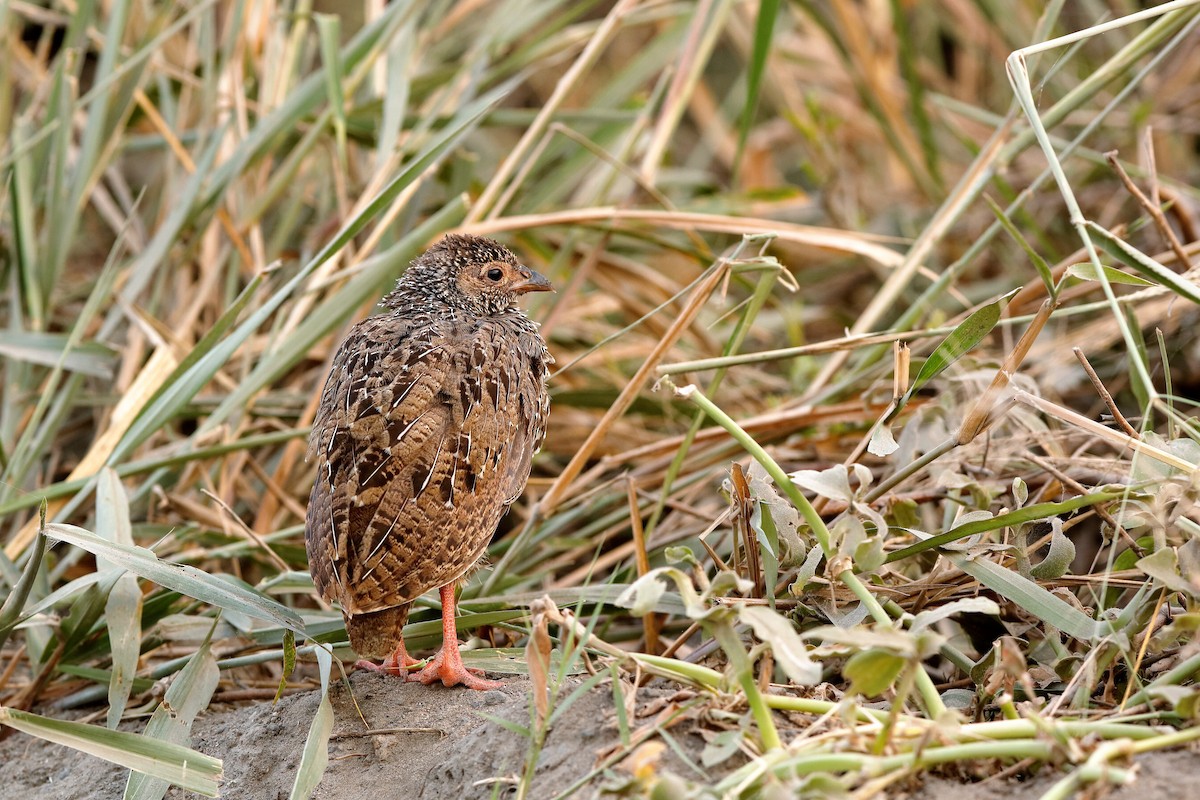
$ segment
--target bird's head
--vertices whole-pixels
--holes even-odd
[[[537,291],[553,291],[552,285],[544,276],[520,264],[512,252],[493,240],[477,236],[449,234],[412,262],[397,284],[397,290],[384,299],[384,305],[395,307],[404,303],[403,294],[415,293],[482,316],[499,314],[511,309],[522,294]]]

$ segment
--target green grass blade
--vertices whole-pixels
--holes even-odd
[[[753,42],[746,79],[746,97],[740,120],[736,154],[733,167],[736,172],[741,162],[749,132],[753,125],[755,113],[758,106],[762,80],[770,50],[772,38],[780,6],[779,0],[760,0],[755,26]]]
[[[885,563],[891,563],[959,540],[974,535],[1064,514],[1083,508],[1118,499],[1124,496],[1124,491],[1103,491],[1080,496],[1058,503],[1043,503],[1027,506],[1014,511],[957,526],[946,532],[925,538],[914,544],[888,554]]]
[[[107,725],[111,729],[115,729],[123,714],[130,694],[140,654],[141,636],[142,596],[135,574],[120,574],[113,585],[105,604],[105,614],[112,658],[112,674],[109,687]],[[97,487],[97,534],[116,544],[132,547],[133,543],[128,500],[119,478],[111,468],[104,468],[99,476]],[[97,573],[121,569],[111,564],[105,558],[97,556]]]
[[[1047,624],[1069,635],[1086,642],[1092,642],[1112,634],[1112,626],[1107,622],[1094,620],[1074,606],[1059,598],[1036,583],[987,559],[974,559],[967,555],[945,551],[944,556],[965,572],[1002,597],[1013,602]]]
[[[961,323],[938,345],[930,356],[926,359],[905,395],[905,401],[911,398],[914,393],[945,370],[978,344],[989,334],[999,321],[1004,307],[1017,290],[1013,291],[975,311]]]
[[[172,681],[165,694],[164,701],[154,712],[146,726],[144,735],[153,740],[184,746],[189,744],[191,728],[197,715],[207,707],[219,682],[220,673],[209,644],[206,640]],[[130,773],[122,800],[162,800],[169,785],[167,781],[134,771]]]
[[[301,759],[290,795],[290,800],[310,800],[323,776],[328,763],[328,743],[333,724],[334,714],[328,695],[329,682],[333,655],[322,647],[317,647],[313,652],[317,659],[320,672],[321,688],[321,698],[307,737]]]
[[[72,525],[51,524],[46,527],[46,535],[82,548],[157,584],[223,609],[239,612],[289,628],[301,635],[305,634],[302,620],[295,612],[258,592],[192,567],[160,560],[153,552],[144,548],[110,542],[86,530]]]
[[[222,762],[218,759],[179,745],[155,740],[139,734],[117,731],[76,722],[54,719],[6,707],[0,707],[0,725],[6,725],[22,732],[164,780],[190,791],[209,797],[218,797],[218,781],[222,772]]]
[[[1200,305],[1200,286],[1188,279],[1166,268],[1139,250],[1113,234],[1105,228],[1093,222],[1087,222],[1087,229],[1096,236],[1102,248],[1119,260],[1152,281],[1168,287],[1178,295]]]

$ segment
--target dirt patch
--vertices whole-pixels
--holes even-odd
[[[529,739],[487,716],[529,726],[529,682],[512,677],[502,689],[480,692],[403,684],[384,676],[359,672],[351,676],[354,697],[372,733],[367,734],[349,693],[340,685],[331,690],[335,719],[328,770],[314,797],[318,800],[383,800],[395,797],[417,800],[509,797],[525,764]],[[278,703],[207,711],[194,724],[192,747],[224,760],[223,798],[227,800],[281,800],[288,797],[319,696],[311,692],[287,696]],[[17,734],[0,745],[0,785],[20,790],[6,795],[24,800],[106,800],[123,796],[126,771],[94,758]],[[580,696],[555,724],[539,757],[531,797],[551,798],[594,770],[598,754],[618,743],[611,691],[594,691]],[[705,744],[698,734],[683,732],[675,738],[694,758]],[[683,772],[687,767],[671,752],[663,761],[672,771]],[[599,785],[594,779],[581,796],[596,795]],[[180,798],[191,795],[172,788],[167,797]]]
[[[372,732],[367,734],[347,691],[339,685],[331,694],[336,716],[328,770],[315,795],[316,800],[420,800],[510,797],[527,758],[528,739],[488,716],[522,726],[529,725],[529,682],[513,678],[500,690],[479,692],[404,684],[376,674],[356,673],[350,678],[353,692]],[[208,710],[196,723],[192,746],[224,760],[223,798],[230,800],[284,800],[288,797],[318,697],[314,692],[286,696],[279,704]],[[108,800],[122,797],[126,772],[105,762],[18,734],[0,744],[0,786],[6,787],[5,796],[33,800]],[[555,725],[540,756],[530,798],[552,798],[594,771],[598,756],[619,742],[610,690],[599,689],[580,696]],[[1200,800],[1200,788],[1190,778],[1200,772],[1200,755],[1178,751],[1145,756],[1139,760],[1135,785],[1117,788],[1105,796],[1118,800]],[[1031,779],[967,784],[938,778],[893,789],[891,796],[939,800],[1008,800],[1039,797],[1062,775],[1048,769]],[[685,722],[671,730],[675,744],[692,760],[697,762],[705,741]],[[665,750],[661,767],[685,778],[695,775],[672,748]],[[605,775],[592,777],[573,797],[596,798]],[[639,695],[646,702],[662,701],[672,690],[645,689]],[[172,788],[167,797],[182,798],[188,794]]]

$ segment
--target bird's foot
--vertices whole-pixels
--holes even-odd
[[[426,663],[402,653],[398,658],[397,653],[393,653],[378,664],[368,660],[360,660],[355,663],[356,668],[382,673],[402,678],[406,681],[414,681],[418,679],[412,669]]]
[[[445,644],[420,672],[409,680],[418,680],[422,683],[428,685],[440,680],[444,686],[463,685],[474,690],[488,690],[503,687],[503,682],[482,678],[483,670],[465,668],[456,642]]]

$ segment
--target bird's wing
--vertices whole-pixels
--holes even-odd
[[[310,452],[317,459],[317,475],[307,515],[306,533],[310,562],[318,587],[327,598],[338,600],[345,607],[364,611],[397,605],[383,596],[394,592],[385,582],[364,580],[364,573],[373,559],[376,563],[395,524],[404,524],[403,513],[410,500],[429,484],[452,415],[445,389],[452,372],[453,353],[436,325],[405,329],[394,316],[364,320],[351,331],[336,353],[310,436]]]

